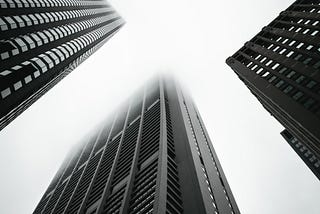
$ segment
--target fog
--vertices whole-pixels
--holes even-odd
[[[320,183],[299,157],[279,135],[283,128],[261,105],[225,63],[225,59],[239,49],[246,42],[293,2],[286,0],[261,0],[225,1],[201,0],[142,0],[138,1],[128,0],[112,0],[111,3],[126,21],[126,25],[101,48],[9,125],[0,132],[1,149],[0,154],[0,212],[8,214],[32,213],[71,146],[78,142],[120,104],[158,72],[172,73],[190,92],[200,112],[240,210],[244,214],[280,214],[284,213],[297,214],[319,214]]]

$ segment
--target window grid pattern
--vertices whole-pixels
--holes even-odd
[[[79,168],[74,174],[72,174],[66,187],[64,191],[56,205],[53,211],[53,212],[50,210],[52,212],[46,211],[48,212],[42,212],[45,213],[64,213],[65,210],[67,205],[68,204],[75,189],[79,181],[84,169],[84,167]]]
[[[69,180],[70,176],[75,169],[81,155],[83,151],[83,147],[82,149],[76,149],[76,150],[63,170],[63,173],[60,175],[57,174],[53,180],[50,184],[41,200],[35,210],[34,213],[45,213],[44,210],[46,208],[47,212],[52,210],[59,199],[61,193],[57,194],[56,191],[60,188],[61,190],[60,186],[67,184]],[[53,198],[56,194],[56,199],[51,199]],[[60,173],[61,169],[59,169],[58,173]],[[55,178],[59,176],[59,179]],[[49,208],[46,207],[49,206]]]
[[[314,155],[312,153],[309,149],[299,142],[298,141],[296,138],[293,138],[291,141],[292,144],[298,149],[299,149],[300,152],[303,153],[303,154],[310,162],[318,171],[320,167],[320,160]]]
[[[15,55],[40,47],[51,42],[55,42],[64,38],[69,37],[74,34],[78,33],[86,29],[91,28],[98,25],[101,25],[101,23],[110,23],[120,18],[114,13],[114,14],[109,15],[90,19],[79,22],[74,23],[60,26],[54,28],[50,28],[40,31],[31,33],[26,35],[22,35],[5,41],[5,43],[11,43],[15,48],[11,50],[11,53],[6,52],[1,54],[1,59],[4,60]],[[65,50],[64,53],[66,55],[70,54]],[[6,75],[9,74],[7,70]],[[1,75],[5,76],[2,72]]]
[[[99,135],[98,139],[95,145],[93,152],[95,154],[99,151],[105,149],[108,144],[108,140],[112,126],[112,125],[110,121],[114,122],[113,121],[113,119],[108,118],[108,121],[106,121],[106,126],[105,124],[101,131]]]
[[[56,189],[53,193],[51,198],[50,199],[43,212],[44,213],[50,213],[53,209],[56,203],[59,199],[59,198],[64,190],[64,189],[66,186],[67,182],[63,182],[60,186],[56,188]]]
[[[16,78],[10,78],[14,81],[10,87],[3,89],[1,92],[2,99],[4,99],[12,93],[10,92],[16,91],[37,78],[55,66],[61,63],[82,49],[86,47],[95,41],[99,39],[107,33],[110,33],[110,26],[104,26],[100,28],[77,38],[50,50],[33,58],[29,61],[26,61],[20,64],[15,66],[8,70],[6,70],[7,74],[11,74]],[[119,26],[118,23],[111,23],[114,25]],[[10,84],[9,80],[6,82]]]
[[[50,0],[1,0],[0,5],[0,61],[1,65],[0,74],[0,129],[4,127],[53,86],[72,70],[69,65],[74,69],[81,56],[83,61],[87,56],[83,57],[84,53],[93,47],[100,47],[99,43],[109,38],[120,29],[124,22],[119,16],[116,11],[103,0],[99,1],[65,0],[54,1]],[[24,8],[31,8],[27,10]]]
[[[74,150],[76,150],[75,154],[72,158],[69,163],[65,168],[64,172],[55,189],[50,192],[47,189],[46,193],[49,192],[46,197],[50,199],[48,203],[44,209],[36,209],[34,213],[56,213],[55,209],[60,203],[61,209],[65,209],[64,205],[68,205],[69,198],[73,195],[74,190],[77,186],[78,180],[81,180],[83,171],[86,171],[86,166],[88,162],[86,159],[89,158],[92,149],[95,142],[95,135],[94,135],[82,142],[79,147],[75,146]],[[63,197],[68,198],[63,201]],[[61,188],[62,185],[65,188]]]
[[[90,208],[96,202],[101,199],[103,192],[104,189],[109,177],[111,168],[112,167],[119,144],[120,143],[121,135],[118,135],[115,139],[108,143],[105,150],[106,150],[100,163],[96,178],[95,179],[86,204],[86,210]]]
[[[30,8],[49,7],[68,7],[85,6],[89,6],[100,5],[102,4],[100,3],[104,1],[91,1],[73,0],[24,0],[1,0],[0,5],[0,9],[7,8]]]
[[[302,143],[289,132],[290,131],[285,130],[281,132],[281,134],[289,144],[295,151],[306,163],[312,172],[320,179],[320,159],[316,157],[316,155]]]
[[[139,170],[135,177],[134,187],[133,189],[131,198],[130,203],[129,213],[131,214],[135,214],[139,213],[143,214],[152,213],[155,193],[156,184],[157,170],[157,157],[151,161],[147,166],[145,166]]]
[[[146,110],[145,115],[145,122],[144,122],[142,135],[140,151],[139,153],[138,168],[145,164],[152,155],[156,154],[159,150],[160,128],[160,104],[159,100],[157,100]]]
[[[96,167],[100,159],[102,153],[101,151],[98,153],[90,159],[88,163],[88,167],[87,167],[73,196],[70,202],[69,206],[66,211],[66,213],[77,213],[87,192],[91,181],[96,169]]]
[[[98,8],[94,9],[88,9],[72,10],[52,12],[45,12],[41,13],[29,14],[10,16],[6,16],[0,17],[0,28],[3,32],[20,28],[28,27],[33,26],[37,26],[43,24],[58,24],[65,20],[73,20],[83,18],[88,18],[92,16],[97,15],[101,16],[106,13],[115,12],[110,8]]]
[[[156,90],[156,95],[150,94],[152,95],[147,96],[146,102],[150,106],[146,106],[146,110],[144,114],[144,120],[142,126],[142,132],[140,149],[138,159],[138,171],[134,179],[135,179],[129,205],[129,213],[133,214],[140,213],[146,214],[147,213],[152,213],[156,187],[156,182],[158,166],[157,164],[158,162],[159,142],[160,138],[160,109],[159,92],[160,91]],[[151,101],[153,103],[150,105]]]
[[[137,140],[138,133],[139,129],[140,119],[140,115],[137,121],[136,119],[135,122],[127,127],[126,132],[124,138],[124,143],[123,143],[120,151],[120,155],[118,160],[116,169],[115,173],[113,177],[112,186],[111,188],[115,187],[118,184],[125,179],[126,179],[129,174],[132,164],[133,157]]]
[[[65,162],[68,165],[63,164],[63,165],[67,166],[63,168],[63,172],[59,175],[58,175],[62,169],[59,169],[58,173],[50,184],[45,194],[47,198],[49,196],[56,187],[57,185],[61,185],[65,180],[66,178],[70,176],[76,165],[81,155],[82,151],[83,150],[79,149],[70,157],[70,160]],[[58,177],[59,177],[59,179],[55,178]]]
[[[267,26],[262,29],[259,33],[231,57],[226,61],[229,65],[268,111],[307,148],[319,159],[320,157],[320,130],[318,125],[320,120],[320,21],[320,5],[319,1],[313,0],[297,0],[286,10],[280,13],[280,15]]]
[[[34,212],[32,213],[41,213],[41,212],[46,205],[48,201],[50,198],[51,197],[45,197],[41,199],[41,200],[38,204]]]
[[[301,1],[301,3],[294,4],[285,11],[270,24],[266,27],[256,36],[234,55],[234,58],[239,61],[258,76],[263,79],[309,111],[320,117],[320,75],[319,71],[320,67],[320,12],[319,3],[315,1]]]
[[[51,88],[68,74],[86,59],[98,49],[105,43],[107,39],[100,41],[97,45],[96,45],[88,50],[83,54],[71,63],[66,66],[64,71],[57,76],[55,77],[48,83],[40,89],[34,94],[30,96],[30,98],[24,101],[16,107],[16,109],[3,117],[3,118],[0,119],[0,130],[3,128],[27,108],[40,97],[44,94]]]
[[[111,193],[107,200],[107,201],[104,207],[104,213],[117,213],[119,212],[123,202],[124,193],[127,186],[128,180],[128,176],[130,172],[135,149],[136,146],[139,129],[140,120],[140,116],[137,117],[139,118],[132,123],[132,124],[127,127],[125,133],[122,145],[120,150],[120,154],[117,163],[116,169],[112,179],[111,187]]]

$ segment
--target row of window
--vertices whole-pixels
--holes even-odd
[[[109,7],[107,8],[84,9],[52,12],[48,12],[29,14],[10,16],[4,16],[0,17],[0,27],[1,31],[5,31],[11,29],[22,28],[28,26],[33,26],[46,23],[58,22],[59,21],[77,18],[89,16],[103,13],[112,11],[112,8]]]
[[[88,1],[82,0],[84,1],[74,0],[1,0],[0,4],[0,8],[30,8],[49,7],[67,7],[74,6],[88,6],[105,4],[105,2],[101,1]]]
[[[310,19],[306,13],[302,15],[300,12],[297,16],[301,15],[300,16],[300,18],[296,18],[296,15],[294,13],[286,12],[282,13],[280,17],[274,21],[274,26],[279,28],[290,32],[299,33],[305,35],[314,36],[318,35],[319,31],[319,21],[317,20]]]
[[[305,146],[301,143],[295,138],[293,138],[289,141],[297,148],[295,149],[299,149],[299,153],[303,154],[303,155],[316,169],[320,169],[320,160]]]
[[[254,43],[256,43],[267,49],[284,57],[291,59],[315,69],[320,68],[320,46],[316,46],[311,44],[307,44],[298,40],[293,38],[289,38],[288,36],[279,36],[275,34],[269,34],[263,35],[258,36]],[[267,32],[273,32],[272,30]]]
[[[13,56],[30,50],[41,46],[46,44],[71,35],[82,31],[89,28],[100,24],[108,21],[110,22],[114,20],[114,19],[118,17],[116,14],[111,14],[111,15],[100,17],[95,18],[83,21],[52,28],[47,29],[29,34],[20,36],[6,41],[12,45],[12,50],[2,53],[1,54],[1,60],[3,60]]]
[[[257,44],[261,44],[268,49],[273,51],[288,58],[293,59],[304,64],[317,69],[320,67],[320,48],[319,44],[320,18],[320,10],[318,2],[305,1],[293,4],[287,11],[282,12],[280,16],[278,17],[256,37],[252,40]]]
[[[249,48],[238,53],[243,57],[241,61],[244,65],[254,72],[262,78],[263,78],[297,102],[301,104],[305,108],[310,111],[316,113],[320,110],[319,104],[316,98],[320,93],[320,84],[305,75],[302,74],[296,70],[293,70],[285,66],[283,61],[273,59],[262,54],[262,52],[255,52],[258,50],[254,48],[250,49]]]
[[[29,60],[24,62],[20,65],[15,66],[8,70],[3,71],[7,73],[1,73],[2,75],[15,72],[18,70],[22,69],[27,65],[33,64],[32,69],[37,68],[37,70],[28,70],[28,74],[22,79],[16,82],[10,87],[6,88],[1,91],[1,98],[3,99],[10,95],[12,92],[17,90],[21,88],[23,84],[28,84],[32,80],[38,77],[43,73],[52,68],[63,61],[79,51],[108,33],[114,29],[122,24],[121,21],[118,20],[106,26],[101,27],[91,32],[70,41],[64,44],[52,49]]]
[[[316,117],[320,117],[320,83],[319,79],[320,63],[320,9],[318,1],[306,1],[302,0],[295,3],[274,20],[249,42],[234,55],[234,58],[256,74],[256,77],[265,80],[267,84],[266,88],[273,88],[279,90],[291,100],[315,115]]]
[[[299,3],[293,4],[289,9],[293,11],[307,12],[312,13],[320,13],[320,8],[318,6],[320,3],[316,0],[301,0],[303,1],[299,1]]]

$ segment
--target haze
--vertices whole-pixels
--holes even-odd
[[[128,0],[112,0],[111,3],[127,22],[123,28],[100,49],[8,126],[0,132],[0,166],[1,170],[0,183],[0,213],[11,214],[29,213],[33,211],[71,146],[78,141],[134,91],[159,72],[173,73],[182,84],[189,89],[201,114],[240,210],[244,214],[280,214],[284,213],[297,214],[319,214],[320,183],[303,162],[279,134],[284,129],[261,105],[225,63],[225,59],[231,55],[293,2],[286,0],[253,0],[231,1],[196,0],[142,0],[138,1]]]

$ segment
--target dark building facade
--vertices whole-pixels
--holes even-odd
[[[235,72],[268,111],[313,155],[303,159],[309,167],[309,161],[311,161],[314,167],[312,170],[319,179],[320,165],[320,73],[320,50],[319,46],[320,42],[320,8],[319,1],[311,0],[297,0],[288,9],[284,11],[274,20],[231,57],[227,58],[227,63]]]
[[[114,9],[104,0],[21,0],[4,0],[0,2],[0,130],[4,127],[46,92],[107,41],[111,36],[117,32],[124,22]]]
[[[319,169],[320,165],[320,160],[315,156],[313,152],[309,150],[306,146],[297,140],[288,130],[285,130],[281,132],[281,134],[284,138],[294,150],[307,165],[314,174],[319,178],[320,178],[320,173]]]
[[[101,128],[73,148],[52,181],[33,213],[82,213],[86,214],[109,213],[162,213],[183,214],[181,213],[198,214],[204,213],[211,214],[236,214],[240,213],[227,181],[203,123],[197,110],[191,99],[177,87],[173,80],[157,79],[139,91],[110,117],[106,120]]]

